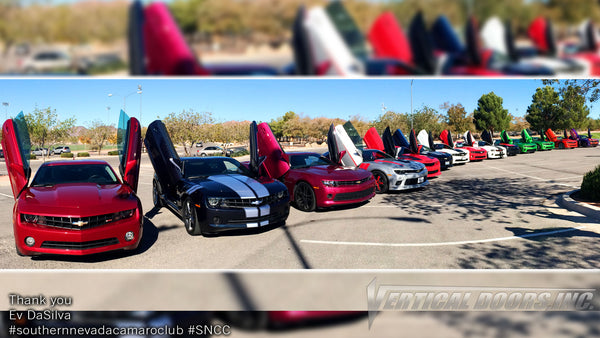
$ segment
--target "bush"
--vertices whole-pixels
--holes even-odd
[[[36,156],[35,154],[30,154],[30,160],[34,160],[38,158]]]
[[[77,157],[90,157],[90,154],[87,152],[79,152],[78,154],[77,152]]]
[[[249,154],[249,151],[247,150],[242,150],[240,151],[239,151],[232,153],[231,157],[237,157],[247,155]]]
[[[109,150],[108,155],[112,156],[119,155],[119,151],[117,150],[112,150],[114,151],[110,151]]]
[[[581,196],[587,199],[594,201],[600,201],[600,166],[597,166],[595,169],[585,174],[581,186]]]
[[[74,156],[74,154],[72,153],[61,153],[60,157],[63,158],[73,158]]]

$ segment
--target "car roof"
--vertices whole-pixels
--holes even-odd
[[[85,159],[87,160],[62,160],[46,162],[41,165],[44,166],[52,166],[69,165],[73,165],[92,164],[99,164],[108,165],[110,166],[108,162],[101,160],[89,160]]]

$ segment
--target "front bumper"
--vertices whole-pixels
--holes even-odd
[[[427,178],[427,172],[424,170],[418,173],[400,174],[394,173],[392,177],[389,177],[389,190],[394,191],[406,190],[422,188],[430,184]]]
[[[518,145],[521,152],[522,153],[533,153],[537,151],[537,146],[535,145]]]
[[[537,143],[537,146],[538,150],[542,150],[543,151],[547,150],[551,150],[555,148],[555,146],[553,142],[539,142],[541,143]]]
[[[282,223],[287,219],[290,210],[289,203],[289,198],[284,198],[281,200],[270,204],[257,207],[223,208],[196,208],[198,219],[203,233],[213,234],[236,229],[241,229],[263,227],[268,225]]]
[[[72,255],[88,255],[122,249],[127,250],[133,250],[139,245],[142,235],[143,229],[142,225],[143,219],[141,208],[138,208],[132,217],[119,221],[113,222],[83,230],[74,230],[48,226],[30,224],[21,220],[17,211],[13,216],[13,228],[17,249],[21,254],[29,256],[45,254]],[[32,246],[26,245],[24,240],[28,237],[33,237],[36,243]],[[128,232],[133,232],[134,236],[130,242],[126,240],[124,235]]]
[[[338,205],[354,204],[363,202],[368,200],[375,196],[375,180],[372,178],[362,184],[344,186],[330,187],[325,186],[313,187],[317,202],[317,207],[328,207]]]

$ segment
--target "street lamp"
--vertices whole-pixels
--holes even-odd
[[[141,118],[141,99],[142,89],[141,85],[138,85],[138,89],[135,91],[130,93],[123,96],[123,111],[126,111],[126,101],[127,97],[128,97],[135,94],[140,94],[140,120]],[[109,92],[108,97],[116,96],[120,96],[121,95],[117,95],[110,93]]]
[[[411,130],[414,129],[413,124],[413,92],[412,90],[413,86],[413,80],[411,80],[411,111],[410,115],[411,119]]]

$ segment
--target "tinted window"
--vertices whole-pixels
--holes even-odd
[[[40,167],[32,182],[31,186],[41,186],[70,183],[94,183],[102,185],[107,184],[117,184],[119,182],[111,168],[105,164],[75,164],[71,165],[52,165]]]
[[[186,178],[210,176],[212,175],[233,174],[239,174],[247,176],[251,176],[250,172],[236,160],[225,158],[211,158],[209,159],[197,159],[187,160],[184,164],[184,174]]]
[[[290,165],[292,169],[298,168],[302,168],[320,165],[329,165],[334,164],[330,160],[317,154],[303,154],[293,155],[289,154],[290,161]]]
[[[375,150],[363,150],[363,153],[362,153],[364,161],[373,161],[377,159],[392,159],[394,158],[385,153],[381,151]]]

